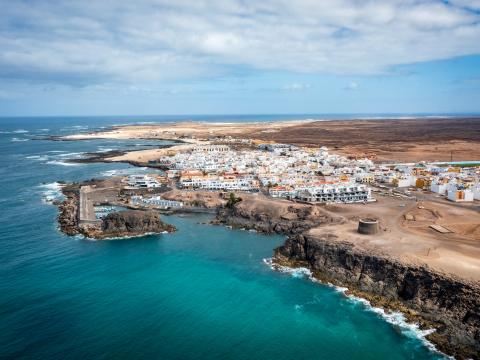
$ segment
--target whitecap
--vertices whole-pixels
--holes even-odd
[[[13,133],[18,133],[16,134],[24,133],[28,133],[28,131],[24,129],[16,129],[18,130],[14,130]]]
[[[368,300],[352,295],[346,295],[349,300],[363,305],[366,310],[374,313],[399,330],[401,334],[407,337],[417,339],[421,341],[423,345],[427,347],[431,351],[442,355],[449,359],[454,359],[453,357],[445,355],[438,350],[433,343],[430,342],[426,337],[436,331],[435,329],[421,329],[418,323],[409,323],[402,312],[394,311],[387,311],[382,308],[372,306]]]
[[[13,142],[21,142],[28,141],[31,139],[21,138],[17,138],[15,137],[10,140]]]
[[[32,156],[27,156],[26,159],[41,161],[45,161],[49,159],[50,158],[46,155],[30,155]]]
[[[71,153],[65,153],[57,155],[55,156],[60,157],[77,157],[77,158],[82,156],[85,154],[81,152],[73,152]]]
[[[54,201],[63,199],[63,195],[61,191],[63,185],[57,182],[52,182],[54,183],[43,184],[39,186],[42,190],[42,198],[45,203],[49,203],[50,204]]]
[[[148,169],[147,167],[137,167],[133,168],[117,169],[107,170],[101,173],[101,175],[107,177],[124,175],[128,175],[141,173],[147,170],[149,170],[149,172],[152,172],[152,169]]]
[[[109,152],[114,150],[118,150],[118,148],[113,148],[102,146],[98,146],[97,149],[98,151],[105,152]]]
[[[70,166],[79,166],[83,164],[75,163],[71,163],[63,161],[55,160],[51,160],[53,161],[48,161],[47,164],[53,165]]]

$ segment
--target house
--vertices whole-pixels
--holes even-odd
[[[448,191],[447,196],[448,200],[456,202],[469,202],[474,200],[474,194],[472,190],[470,189],[453,189]]]
[[[156,188],[161,187],[161,183],[155,179],[147,175],[131,175],[128,180],[128,184],[130,187],[139,188]]]

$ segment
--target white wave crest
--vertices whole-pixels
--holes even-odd
[[[50,158],[46,155],[30,155],[32,156],[27,156],[26,159],[41,161],[45,161],[49,159]]]
[[[14,130],[13,133],[21,134],[22,133],[28,133],[28,131],[24,129],[16,129],[18,130]]]
[[[152,169],[148,169],[147,167],[139,167],[137,168],[116,169],[111,170],[107,170],[101,173],[101,176],[107,177],[116,176],[128,175],[141,173],[147,170],[149,170],[149,172],[152,172]]]
[[[28,141],[31,139],[23,138],[17,138],[15,137],[10,140],[13,142],[23,142]]]
[[[455,359],[442,353],[435,347],[436,346],[425,338],[436,330],[434,329],[420,329],[419,325],[414,323],[409,323],[405,317],[401,312],[391,311],[385,311],[384,309],[372,306],[368,300],[349,294],[347,294],[348,288],[336,286],[330,283],[326,286],[332,287],[336,291],[345,295],[348,299],[350,301],[363,305],[366,310],[372,312],[381,317],[388,323],[398,328],[401,334],[410,338],[415,338],[421,341],[423,345],[433,352],[441,355],[446,357],[444,358],[453,360]],[[262,261],[273,270],[289,274],[293,277],[300,278],[307,278],[313,282],[320,283],[313,275],[310,269],[304,267],[292,268],[274,263],[272,258],[267,258]]]
[[[64,158],[65,157],[78,158],[84,156],[84,153],[80,152],[73,152],[69,153],[64,153],[56,155],[58,157]]]
[[[75,163],[71,163],[63,161],[57,160],[51,160],[53,161],[48,161],[45,163],[52,165],[69,166],[79,166],[83,164]]]
[[[57,200],[61,200],[63,197],[62,191],[61,193],[62,186],[61,184],[57,182],[52,182],[54,183],[43,184],[39,186],[42,191],[42,198],[45,203],[49,203],[50,205],[53,201]]]

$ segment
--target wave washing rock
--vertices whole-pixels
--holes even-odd
[[[273,203],[263,207],[259,206],[246,206],[242,202],[231,208],[225,207],[218,210],[214,223],[228,225],[237,228],[253,229],[259,232],[265,233],[292,234],[300,233],[309,229],[324,224],[341,223],[345,220],[340,217],[335,217],[323,212],[320,208],[312,206],[298,204],[285,207],[280,207]]]
[[[433,326],[437,331],[427,336],[441,351],[460,359],[480,359],[480,286],[454,277],[438,273],[424,266],[417,266],[402,263],[385,255],[359,249],[350,243],[338,241],[331,233],[315,237],[308,235],[297,234],[288,238],[284,245],[275,250],[275,261],[280,264],[293,266],[297,265],[308,266],[316,277],[322,281],[348,287],[352,293],[368,299],[373,305],[403,311],[409,320],[417,322],[424,326]]]
[[[159,213],[155,211],[131,210],[125,210],[127,211],[114,212],[107,215],[101,222],[100,228],[96,227],[86,228],[84,234],[88,237],[99,239],[122,237],[127,237],[138,236],[151,233],[173,232],[177,229],[169,224],[163,222]]]

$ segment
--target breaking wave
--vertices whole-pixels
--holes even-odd
[[[55,160],[50,160],[52,161],[47,161],[46,164],[54,165],[67,166],[79,166],[83,164],[78,163],[70,163],[65,161]]]
[[[147,172],[154,172],[154,170],[146,167],[140,167],[138,168],[134,168],[118,169],[108,170],[101,173],[101,176],[108,177],[115,176],[130,175],[135,174],[142,173],[148,170],[150,170]]]
[[[49,159],[50,158],[46,155],[30,155],[32,156],[27,156],[26,159],[33,160],[41,161],[45,161]]]
[[[414,323],[409,323],[405,317],[401,312],[391,311],[386,311],[381,308],[372,306],[368,300],[349,294],[347,294],[348,288],[336,286],[332,284],[327,284],[327,286],[332,287],[335,291],[343,294],[350,301],[354,303],[361,304],[365,310],[372,312],[383,319],[388,323],[399,329],[400,333],[406,337],[418,339],[431,351],[441,355],[448,359],[455,359],[440,352],[435,346],[435,345],[426,339],[426,336],[436,331],[433,329],[420,329],[419,325]],[[283,273],[289,274],[293,277],[298,278],[306,278],[316,283],[321,283],[313,275],[310,269],[303,267],[295,268],[291,268],[287,266],[279,265],[274,263],[272,258],[267,258],[262,261],[273,270]]]
[[[62,187],[61,183],[56,182],[52,182],[54,183],[43,184],[39,186],[42,191],[42,199],[45,203],[49,203],[50,204],[54,201],[63,199],[63,195],[61,191]]]

